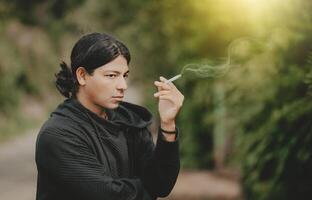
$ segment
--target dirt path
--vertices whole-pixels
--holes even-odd
[[[225,200],[238,200],[242,199],[241,196],[240,186],[236,180],[231,178],[231,179],[220,176],[210,171],[182,171],[179,175],[177,182],[172,192],[169,197],[162,199],[165,200]]]
[[[36,180],[36,169],[34,161],[34,156],[35,140],[38,130],[31,130],[31,131],[5,143],[1,144],[0,149],[0,192],[1,200],[35,200]],[[179,176],[176,186],[169,197],[164,199],[177,200],[235,200],[240,199],[240,188],[236,181],[220,177],[213,173],[208,171],[193,172],[187,171],[182,171]]]
[[[36,170],[34,160],[34,152],[35,136],[38,130],[31,130],[27,132],[27,133],[17,137],[14,139],[1,144],[0,149],[0,200],[34,200],[35,196],[36,184],[35,185],[36,177]]]

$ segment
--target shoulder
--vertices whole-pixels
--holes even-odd
[[[48,141],[65,140],[72,139],[85,140],[84,138],[83,129],[78,123],[68,118],[60,116],[52,116],[43,124],[38,134],[37,141],[37,142],[46,141],[45,139],[49,138],[48,139]]]

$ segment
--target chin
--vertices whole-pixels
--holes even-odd
[[[106,108],[111,109],[115,109],[119,107],[120,102],[116,103],[111,103],[111,104],[106,106]]]

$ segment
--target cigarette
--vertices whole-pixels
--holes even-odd
[[[183,76],[180,74],[177,75],[165,81],[166,84],[170,82],[172,82],[180,78],[181,77]]]

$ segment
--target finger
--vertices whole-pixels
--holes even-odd
[[[160,101],[161,100],[167,100],[174,104],[175,103],[174,100],[171,95],[162,95],[158,97]]]
[[[172,88],[167,84],[163,83],[163,82],[156,81],[154,82],[155,86],[162,88],[161,89],[169,90]]]
[[[171,92],[167,90],[163,90],[161,91],[160,91],[154,94],[154,97],[157,97],[169,94]]]
[[[173,96],[170,94],[166,95],[163,95],[158,97],[160,101],[161,100],[165,100],[170,101],[173,105],[173,107],[182,107],[183,103],[183,99],[178,99]]]
[[[155,80],[154,82],[155,87],[156,86],[158,91],[162,90],[161,89],[161,87],[158,83],[157,85]]]
[[[161,81],[167,85],[169,85],[171,87],[176,89],[175,85],[171,82],[165,83],[167,80],[167,79],[161,76],[160,79]]]
[[[160,81],[164,82],[168,80],[162,76],[160,76]]]
[[[167,85],[169,85],[171,87],[176,89],[176,87],[172,82],[168,82]]]
[[[160,80],[165,84],[169,86],[169,87],[174,89],[177,90],[176,86],[171,82],[166,83],[167,79],[162,76],[160,76]]]

